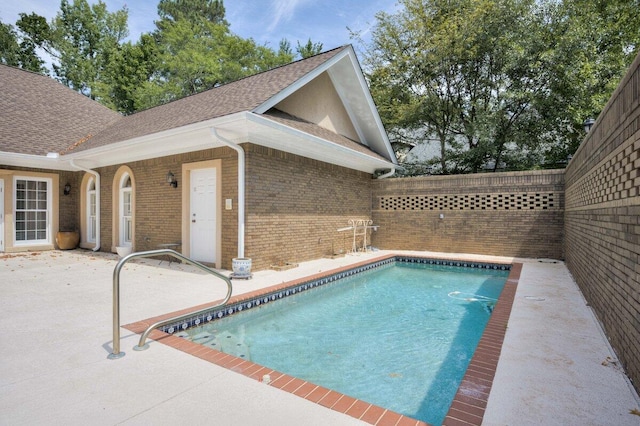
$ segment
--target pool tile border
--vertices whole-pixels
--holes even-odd
[[[505,285],[478,345],[443,423],[448,426],[461,425],[481,425],[495,375],[515,296],[523,265],[519,263],[513,263]]]
[[[313,286],[322,285],[364,271],[390,265],[395,261],[438,265],[505,270],[510,270],[506,283],[452,403],[443,423],[448,426],[465,425],[481,425],[489,394],[497,366],[522,267],[520,263],[506,264],[477,262],[462,260],[436,259],[412,256],[389,255],[276,285],[231,298],[221,317],[229,315],[228,308],[234,306],[234,312],[247,308],[247,304],[268,297],[267,303],[279,299],[282,291],[294,289],[301,291],[311,288],[310,283],[323,282]],[[409,425],[420,426],[429,424],[294,377],[190,341],[163,330],[152,330],[149,337],[154,340],[207,361],[288,392],[373,425]],[[214,305],[215,303],[198,306],[126,325],[124,328],[139,334],[143,333],[149,325],[168,318]],[[187,327],[197,325],[211,313],[206,313],[186,320]],[[173,333],[179,332],[185,321],[165,327],[175,327]],[[213,310],[212,320],[217,317],[219,311]]]
[[[193,327],[201,326],[210,322],[250,309],[256,308],[283,298],[346,278],[363,272],[391,266],[396,262],[416,264],[426,264],[436,266],[465,267],[477,269],[508,270],[512,266],[505,264],[463,261],[390,255],[359,265],[350,266],[318,276],[308,277],[281,285],[276,288],[270,287],[264,292],[257,294],[241,295],[230,300],[224,307],[205,312],[196,316],[163,326],[160,330],[169,334],[178,333]]]

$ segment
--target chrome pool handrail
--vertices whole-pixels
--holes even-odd
[[[154,329],[170,323],[178,321],[222,306],[226,304],[230,298],[232,293],[232,284],[229,278],[194,260],[190,259],[179,253],[170,249],[160,249],[133,253],[122,258],[117,264],[114,269],[113,276],[113,349],[112,353],[108,355],[108,359],[119,359],[126,354],[120,351],[120,272],[123,266],[130,260],[137,258],[143,258],[164,255],[175,257],[206,272],[224,280],[227,285],[227,293],[222,302],[216,305],[207,307],[197,311],[184,314],[163,320],[155,323],[148,327],[142,335],[138,344],[133,350],[143,350],[149,348],[145,342],[150,332]]]

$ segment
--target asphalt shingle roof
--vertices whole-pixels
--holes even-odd
[[[251,111],[301,78],[346,48],[341,47],[318,55],[251,76],[193,95],[125,117],[122,122],[114,123],[92,138],[74,148],[70,152],[77,152],[184,126],[243,111]]]
[[[100,131],[110,124],[122,120],[122,116],[83,95],[68,88],[50,77],[0,64],[0,151],[38,155],[45,155],[50,152],[61,152],[69,146]]]
[[[159,106],[127,116],[123,116],[45,76],[0,64],[0,151],[37,155],[45,155],[50,152],[65,154],[96,148],[244,111],[251,111],[282,91],[348,47],[340,47],[306,59],[298,61]],[[383,157],[362,144],[314,124],[272,108],[263,117],[373,157],[386,161]]]

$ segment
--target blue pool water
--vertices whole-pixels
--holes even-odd
[[[248,310],[180,333],[193,341],[394,411],[433,424],[441,424],[447,412],[489,318],[494,301],[498,298],[509,272],[503,271],[397,263],[389,266],[365,272]]]

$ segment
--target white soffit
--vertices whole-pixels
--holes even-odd
[[[324,72],[327,71],[362,142],[376,152],[397,165],[397,160],[387,136],[386,132],[380,118],[359,65],[353,48],[350,46],[294,83],[252,111],[257,114],[263,114]]]
[[[54,158],[46,156],[33,155],[8,152],[0,152],[0,169],[3,166],[10,166],[34,168],[50,170],[62,170],[69,171],[76,170],[69,165],[67,161],[65,161],[60,158]]]
[[[373,174],[376,170],[393,168],[393,164],[389,161],[385,161],[309,134],[274,121],[257,114],[247,114],[247,122],[249,142],[301,156],[336,165]]]
[[[91,168],[99,167],[168,156],[225,146],[227,146],[211,138],[210,128],[220,126],[234,130],[234,134],[238,135],[236,142],[243,142],[247,140],[244,112],[228,116],[186,126],[151,135],[141,137],[63,156],[63,160],[82,160],[84,165]]]
[[[368,87],[352,49],[349,49],[350,55],[341,60],[328,70],[329,75],[352,121],[363,141],[373,150],[397,164],[397,160],[390,143],[374,102],[372,98]]]

